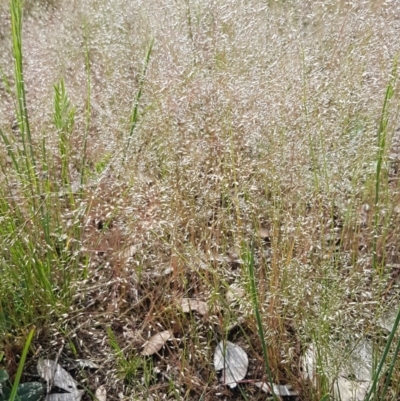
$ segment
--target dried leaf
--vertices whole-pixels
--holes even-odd
[[[231,388],[235,388],[237,386],[237,382],[243,379],[246,375],[248,367],[248,357],[244,350],[240,347],[228,341],[226,342],[221,341],[217,346],[214,355],[214,366],[217,371],[222,370],[222,380],[223,384],[227,385]]]
[[[261,227],[259,230],[259,235],[262,240],[268,241],[270,238],[270,231],[266,228]]]
[[[224,263],[228,261],[230,259],[222,255],[218,254],[210,254],[209,259],[212,262],[220,263]]]
[[[156,279],[157,278],[161,278],[166,277],[172,274],[173,272],[173,268],[171,267],[167,267],[162,269],[156,270],[152,273],[151,277]]]
[[[239,255],[241,253],[239,253],[234,250],[228,252],[228,256],[230,264],[231,264],[232,268],[239,268],[244,262]]]
[[[149,356],[154,354],[158,352],[164,345],[166,341],[170,339],[173,335],[172,331],[171,330],[167,330],[162,332],[158,333],[153,336],[147,341],[141,354],[145,356]]]
[[[272,383],[274,394],[278,396],[298,396],[297,392],[292,390],[292,387],[289,385],[282,385]],[[271,393],[270,386],[269,384],[262,382],[256,382],[255,385],[266,393],[269,394]]]
[[[228,302],[232,303],[237,301],[245,296],[245,292],[242,288],[231,285],[227,291],[226,294],[226,298]]]
[[[368,340],[362,340],[354,348],[347,363],[345,368],[335,383],[334,392],[335,397],[343,401],[360,401],[364,400],[371,384],[371,379],[373,371],[373,344]],[[349,377],[353,378],[350,381]]]
[[[302,374],[303,380],[309,380],[314,384],[316,384],[316,355],[315,346],[312,344],[310,344],[305,353],[301,358],[302,362],[302,366],[303,370]]]
[[[121,256],[124,258],[128,259],[133,257],[141,250],[142,246],[141,244],[133,244],[129,246],[121,251]]]
[[[206,302],[195,299],[185,298],[183,298],[181,302],[181,307],[184,313],[189,313],[192,311],[196,311],[200,313],[202,315],[206,315],[208,312],[208,306]]]
[[[354,348],[350,356],[350,359],[346,367],[346,372],[341,376],[348,377],[353,377],[359,381],[366,381],[370,382],[371,378],[373,374],[373,343],[369,340],[361,340]]]
[[[395,322],[399,308],[400,305],[391,305],[390,309],[386,311],[386,313],[379,317],[378,322],[377,320],[378,325],[389,332],[391,332],[395,323]],[[400,334],[400,326],[398,326],[396,333]],[[400,265],[397,265],[397,269],[400,273]]]
[[[363,401],[366,397],[371,383],[369,380],[367,381],[350,380],[344,377],[339,377],[336,381],[334,387],[334,391],[335,399],[339,399],[342,401]]]
[[[40,376],[49,384],[55,386],[72,393],[74,392],[78,392],[77,383],[72,377],[69,373],[53,360],[46,360],[40,359],[38,362],[37,369]]]
[[[339,399],[342,401],[360,401],[364,399],[371,384],[372,370],[372,345],[367,341],[360,341],[349,356],[345,362],[343,370],[341,374],[338,378],[332,377],[328,377],[329,381],[334,381],[334,393],[335,399]],[[302,358],[303,372],[303,379],[309,379],[315,386],[316,382],[316,355],[315,346],[311,344]],[[352,377],[351,381],[348,377]]]
[[[243,316],[242,316],[238,318],[238,319],[228,326],[227,325],[226,331],[229,332],[235,329],[241,325],[242,325],[246,322],[246,318]]]
[[[75,390],[75,391],[68,393],[54,393],[50,394],[45,397],[45,401],[80,401],[84,393],[84,390]]]
[[[94,362],[90,360],[84,359],[79,359],[81,360],[77,360],[78,364],[79,367],[83,369],[99,369],[100,367],[99,365]]]
[[[103,385],[98,388],[97,389],[95,393],[95,398],[99,401],[106,401],[107,395],[107,391],[105,386]]]

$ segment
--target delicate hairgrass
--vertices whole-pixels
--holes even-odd
[[[134,379],[137,375],[140,368],[145,368],[146,362],[140,357],[135,355],[130,357],[130,358],[125,356],[124,352],[121,348],[112,329],[109,327],[107,327],[107,334],[109,343],[111,347],[115,354],[117,364],[119,373],[123,379],[127,384],[131,384]]]
[[[299,398],[312,401],[329,398],[333,372],[344,357],[334,345],[361,331],[371,332],[370,316],[382,310],[381,300],[396,295],[387,289],[390,263],[396,264],[398,230],[396,173],[385,169],[389,140],[395,95],[388,95],[384,113],[379,95],[394,46],[395,3],[382,5],[382,13],[372,13],[364,2],[355,10],[345,2],[333,4],[301,2],[254,2],[251,14],[245,4],[194,2],[142,2],[139,8],[126,1],[85,0],[70,7],[67,3],[40,17],[49,24],[36,24],[42,1],[24,25],[25,68],[29,118],[28,131],[15,93],[16,125],[8,127],[13,102],[0,97],[2,152],[9,155],[1,164],[0,234],[2,249],[0,291],[0,328],[17,329],[35,320],[40,326],[50,316],[53,331],[87,317],[87,327],[94,322],[93,332],[105,336],[96,310],[108,308],[111,292],[117,296],[120,309],[108,314],[106,328],[115,318],[124,330],[148,318],[152,324],[173,324],[180,337],[167,364],[177,366],[161,387],[175,394],[170,397],[193,398],[192,390],[212,399],[217,377],[208,371],[217,329],[225,337],[231,322],[239,317],[256,316],[256,334],[247,325],[236,331],[233,338],[250,343],[255,334],[263,341],[263,353],[274,378],[291,381],[305,345],[312,341],[316,349],[317,368],[316,387],[304,385]],[[251,307],[245,298],[232,303],[223,296],[231,284],[250,283],[249,246],[254,226],[272,227],[270,238],[254,245],[257,263],[253,268],[256,296]],[[208,316],[175,317],[171,303],[183,294],[208,300],[215,307]],[[127,380],[139,398],[149,398],[149,388],[156,376],[149,357],[137,373],[144,377],[143,381]],[[383,367],[378,380],[381,398],[395,390],[396,366],[392,362]],[[123,391],[120,380],[130,369],[130,355],[124,348],[125,367],[114,357],[116,368],[107,378],[116,392]],[[144,43],[148,43],[149,31],[156,38],[158,58],[151,57],[153,41],[146,46],[146,58],[138,68]],[[146,302],[126,319],[125,311],[137,303],[136,297],[151,299],[152,314]],[[172,279],[157,276],[156,269],[163,265],[173,266]],[[73,282],[93,253],[93,263],[84,267],[88,280],[78,284]],[[4,70],[0,91],[10,95],[9,71]],[[245,265],[230,258],[242,242]],[[114,176],[114,163],[125,166],[123,179]],[[383,121],[377,153],[375,120]],[[146,91],[154,98],[142,119]],[[140,154],[130,169],[133,141]],[[121,257],[121,247],[136,250],[129,258]],[[69,303],[75,287],[85,295]],[[53,109],[45,108],[53,85]],[[108,272],[121,283],[110,289],[109,277]],[[244,398],[250,398],[247,384],[239,386]],[[56,315],[69,304],[68,319]],[[151,386],[152,396],[157,398],[162,389]],[[0,59],[10,66],[5,52],[0,52]],[[159,360],[156,367],[162,371],[165,360]],[[91,222],[102,219],[101,230]],[[374,269],[370,269],[374,241]],[[131,69],[141,73],[137,82]],[[0,45],[5,39],[0,27]],[[370,285],[379,278],[379,288]],[[24,129],[25,151],[20,130]],[[83,52],[80,45],[84,25]],[[386,170],[391,178],[386,186]],[[79,180],[79,196],[74,188]]]

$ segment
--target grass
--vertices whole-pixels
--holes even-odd
[[[268,383],[271,389],[273,386],[273,382],[271,370],[269,365],[269,361],[267,347],[264,334],[263,324],[261,316],[260,309],[258,304],[257,287],[255,279],[254,264],[254,244],[252,241],[250,252],[247,252],[247,263],[249,271],[250,284],[250,288],[253,305],[256,321],[258,331],[258,335],[261,341],[262,347],[262,353],[265,363],[265,369],[267,373],[268,377]],[[275,394],[276,393],[272,393],[274,400],[278,398]]]
[[[23,350],[17,372],[14,380],[13,385],[9,399],[9,401],[13,401],[16,399],[18,390],[18,385],[19,385],[23,370],[26,359],[29,349],[30,344],[34,335],[34,329],[31,329],[31,330],[28,335],[28,337]]]
[[[4,222],[2,230],[3,245],[2,274],[2,313],[5,319],[0,323],[3,329],[11,328],[16,324],[23,327],[45,317],[48,313],[57,312],[62,313],[68,303],[67,299],[72,295],[70,291],[71,280],[79,276],[74,242],[79,240],[80,230],[76,215],[83,208],[75,206],[74,197],[68,184],[68,167],[67,140],[74,123],[74,111],[70,108],[63,81],[55,87],[54,130],[59,137],[59,155],[49,154],[45,137],[36,142],[32,137],[29,120],[23,66],[22,43],[22,2],[16,1],[10,3],[14,65],[16,130],[15,136],[0,129],[0,133],[4,146],[4,160],[8,159],[2,166],[3,178],[1,214]],[[62,181],[58,183],[54,182],[54,169],[58,168],[58,156],[61,160]],[[70,220],[63,222],[63,214],[68,210],[69,202],[72,207]],[[62,192],[66,189],[68,202],[64,202]],[[4,83],[9,87],[8,80],[4,76]],[[14,175],[8,174],[9,167],[13,171]]]
[[[6,369],[15,382],[23,381],[21,353],[26,356],[25,368],[35,374],[35,358],[60,356],[59,360],[92,359],[102,368],[81,378],[93,394],[100,383],[106,386],[109,398],[207,400],[266,399],[253,382],[291,384],[303,401],[340,399],[335,389],[341,376],[358,375],[350,369],[353,352],[362,343],[373,348],[370,389],[364,399],[397,400],[399,391],[399,278],[399,179],[400,152],[397,50],[399,4],[381,2],[350,4],[343,2],[253,2],[251,8],[246,2],[166,1],[87,0],[79,2],[0,0],[0,14],[7,23],[0,27],[0,139],[0,239],[2,252],[0,262],[0,348]],[[233,390],[221,385],[212,364],[215,347],[223,339],[241,346],[250,357],[249,371],[243,383]],[[155,356],[141,356],[141,349],[152,334],[171,329],[174,335]],[[304,379],[301,360],[311,345],[316,351],[315,378]],[[207,302],[208,312],[182,313],[181,298],[193,298]],[[383,327],[391,314],[390,328]]]

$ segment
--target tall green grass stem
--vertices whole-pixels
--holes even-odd
[[[372,395],[376,396],[375,395],[376,390],[378,382],[381,376],[381,372],[383,368],[385,361],[389,352],[395,335],[400,322],[400,308],[399,308],[394,324],[387,340],[385,348],[378,365],[374,373],[371,387],[364,401],[369,401]],[[398,344],[392,364],[394,364],[397,354],[399,350],[399,344]],[[388,370],[392,374],[393,372],[393,366]],[[389,374],[386,380],[390,382],[390,378]],[[387,386],[385,383],[385,391],[387,390]],[[399,342],[400,344],[400,339]]]
[[[385,155],[387,138],[387,131],[389,119],[389,111],[390,101],[393,96],[397,70],[397,56],[394,61],[391,77],[387,86],[380,119],[377,135],[378,148],[375,181],[374,217],[373,230],[373,244],[372,265],[375,272],[382,269],[378,269],[377,248],[379,233],[379,221],[380,209],[379,205],[382,169]]]
[[[267,346],[265,340],[264,332],[262,322],[260,310],[258,302],[257,291],[254,266],[255,265],[254,254],[254,238],[251,244],[251,250],[250,254],[248,258],[248,268],[249,272],[250,284],[251,296],[256,319],[258,333],[261,341],[262,349],[265,365],[265,367],[268,377],[270,389],[274,400],[276,401],[278,399],[276,395],[273,390],[273,383],[272,374],[269,362]]]
[[[19,131],[21,136],[26,172],[28,175],[28,180],[32,193],[39,194],[36,172],[36,163],[32,140],[28,114],[23,66],[22,35],[23,0],[10,0],[11,16],[12,42],[12,47],[14,59],[14,72],[16,89],[17,105],[16,111]],[[33,201],[33,206],[37,203]]]
[[[86,110],[85,126],[83,144],[81,160],[82,160],[81,166],[80,179],[80,190],[81,190],[85,182],[86,156],[88,135],[90,126],[91,118],[91,79],[90,72],[91,74],[90,56],[88,42],[88,36],[87,27],[85,24],[85,63],[87,80],[86,101]]]
[[[23,350],[19,364],[14,382],[13,384],[11,393],[9,398],[8,401],[14,401],[17,395],[18,388],[21,378],[26,359],[29,349],[30,345],[32,341],[35,330],[36,329],[32,328],[29,333],[23,349]]]
[[[127,154],[129,150],[133,134],[137,124],[139,116],[139,108],[144,86],[146,75],[150,60],[154,43],[154,37],[150,42],[149,46],[147,50],[143,69],[139,83],[139,87],[133,107],[132,112],[130,118],[130,129],[127,142],[125,149],[123,160],[123,165],[126,160]]]

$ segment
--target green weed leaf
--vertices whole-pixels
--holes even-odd
[[[29,382],[27,383],[19,384],[16,395],[18,400],[23,401],[38,401],[44,394],[44,388],[42,383],[38,382]],[[0,401],[9,401],[11,393],[11,389],[7,387],[3,388],[3,392],[0,396]]]
[[[3,369],[0,369],[0,383],[3,383],[8,380],[9,377],[7,371]]]

